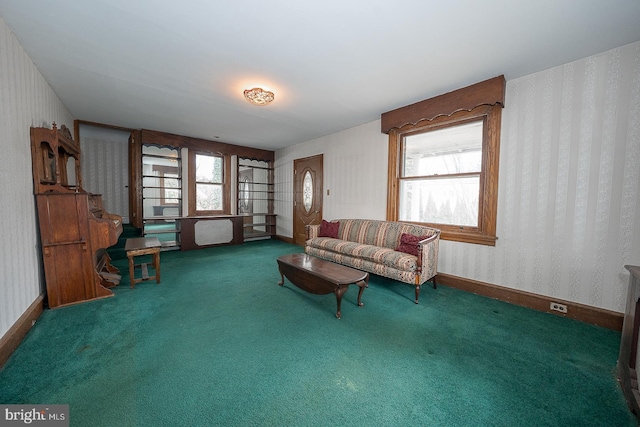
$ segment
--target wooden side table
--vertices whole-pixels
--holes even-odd
[[[130,284],[131,288],[135,288],[135,283],[138,283],[147,280],[155,279],[157,283],[160,283],[160,251],[161,245],[159,239],[156,237],[142,237],[138,238],[130,238],[126,240],[125,249],[129,262]],[[155,275],[149,277],[146,263],[139,264],[135,265],[134,258],[141,255],[152,255],[153,263],[153,267],[155,271]],[[135,277],[135,269],[138,265],[142,268],[142,277],[137,279]]]

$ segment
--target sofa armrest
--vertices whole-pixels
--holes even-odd
[[[431,236],[423,240],[418,243],[417,270],[416,272],[428,280],[437,274],[437,265],[440,234],[440,230],[435,230],[435,233]]]
[[[310,225],[306,225],[305,229],[306,231],[306,240],[320,236],[319,235],[320,229],[320,225],[318,224],[314,224]]]

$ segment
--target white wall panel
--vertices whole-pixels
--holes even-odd
[[[0,337],[4,335],[15,322],[42,292],[40,252],[33,184],[30,145],[30,126],[52,127],[53,122],[73,129],[73,118],[59,100],[2,19],[0,19],[0,145],[3,151],[0,157],[0,168],[3,178],[0,182],[0,232],[3,247],[0,251]]]
[[[499,238],[495,248],[441,240],[439,271],[458,276],[619,312],[623,312],[628,278],[624,264],[640,265],[640,41],[597,55],[507,82],[506,99],[502,125],[497,232]],[[387,136],[380,133],[380,120],[281,150],[276,153],[276,187],[278,191],[278,234],[292,237],[292,163],[295,158],[324,153],[325,189],[330,187],[333,196],[324,198],[324,218],[357,217],[384,219],[386,206]]]

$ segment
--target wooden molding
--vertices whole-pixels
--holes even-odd
[[[399,129],[394,128],[389,131],[388,168],[387,221],[399,221],[400,187],[403,153],[403,141],[406,136],[414,135],[476,120],[482,120],[484,124],[484,132],[482,146],[482,170],[479,177],[480,193],[478,204],[478,225],[474,227],[465,227],[458,225],[414,222],[418,224],[428,226],[442,230],[441,239],[493,246],[496,244],[497,202],[499,168],[500,134],[502,107],[482,105],[470,111],[462,110],[448,116],[440,116],[430,121],[424,121],[416,125],[406,125]]]
[[[44,309],[44,294],[40,294],[36,299],[0,340],[0,368],[4,365],[9,358],[35,323],[43,311]]]
[[[149,144],[161,146],[168,146],[176,148],[181,148],[185,147],[194,150],[225,155],[237,155],[241,157],[256,160],[261,160],[269,162],[273,162],[275,158],[275,151],[235,145],[227,143],[179,135],[158,131],[142,129],[141,134],[143,144]]]
[[[442,273],[438,273],[437,278],[438,283],[443,285],[521,306],[580,321],[618,331],[622,331],[624,314],[550,297],[513,289]],[[567,306],[567,314],[550,310],[550,302],[556,302]]]
[[[470,111],[481,105],[497,105],[504,106],[506,82],[505,77],[501,75],[454,91],[387,112],[381,114],[381,133],[388,133],[393,128],[400,128],[409,124],[414,125],[423,120],[431,120],[442,115],[447,116],[462,110]]]

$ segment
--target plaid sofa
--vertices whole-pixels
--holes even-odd
[[[338,230],[338,238],[319,237],[321,225],[307,225],[306,232],[305,253],[314,256],[375,274],[415,285],[415,302],[417,305],[421,285],[430,280],[436,288],[436,280],[440,230],[424,226],[406,223],[375,220],[353,219],[340,219]],[[399,247],[402,233],[424,237],[417,246],[417,256],[395,250]]]

